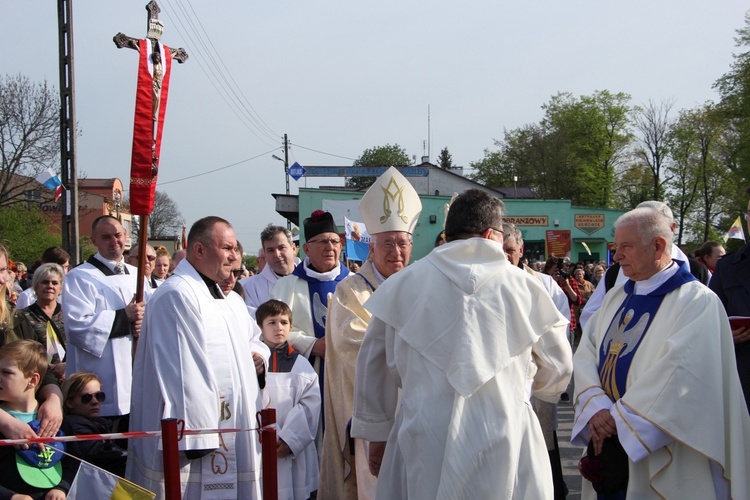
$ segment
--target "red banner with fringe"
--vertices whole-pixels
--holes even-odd
[[[161,143],[168,94],[172,57],[168,47],[158,43],[154,44],[148,39],[140,39],[139,44],[139,63],[131,163],[130,196],[131,213],[135,215],[149,215],[153,210],[158,172]],[[157,45],[155,51],[153,45]]]

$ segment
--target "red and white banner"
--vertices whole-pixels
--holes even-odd
[[[131,213],[135,215],[148,215],[153,211],[163,127],[166,109],[172,59],[169,47],[156,43],[161,63],[154,64],[152,40],[142,38],[139,42],[139,63],[131,164],[130,197]]]

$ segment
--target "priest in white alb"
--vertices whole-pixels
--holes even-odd
[[[458,196],[450,207],[445,228],[447,243],[433,250],[429,255],[385,280],[365,304],[372,315],[357,361],[352,436],[370,441],[369,459],[371,471],[378,476],[376,499],[424,499],[553,498],[552,472],[541,428],[530,404],[530,395],[555,403],[568,383],[572,369],[571,348],[564,334],[567,324],[538,280],[508,262],[503,251],[502,202],[485,191],[471,189]]]
[[[722,305],[717,296],[672,258],[672,233],[668,222],[660,212],[651,208],[638,208],[621,216],[615,223],[615,257],[628,280],[607,293],[601,307],[586,324],[575,358],[575,415],[572,436],[573,444],[589,447],[581,463],[583,498],[619,498],[731,499],[750,498],[750,438],[750,418],[744,403],[736,369],[730,326]]]
[[[159,430],[161,419],[174,418],[184,420],[185,429],[237,428],[243,432],[186,436],[179,442],[181,497],[187,499],[252,499],[261,497],[261,458],[257,432],[247,430],[257,428],[256,412],[261,409],[260,380],[265,373],[270,350],[260,341],[260,331],[238,294],[224,295],[216,283],[227,278],[237,263],[235,234],[229,222],[217,217],[206,217],[196,222],[190,229],[186,259],[180,262],[172,276],[156,290],[147,310],[133,370],[133,385],[139,389],[133,393],[130,430]],[[126,476],[131,480],[163,496],[164,488],[161,442],[159,438],[144,438],[130,442]]]

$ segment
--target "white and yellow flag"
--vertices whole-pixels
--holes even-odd
[[[729,229],[729,231],[725,234],[724,238],[725,244],[729,238],[737,239],[745,240],[745,238],[743,230],[741,221],[741,217],[738,216],[735,221]]]
[[[113,500],[151,500],[155,499],[155,493],[88,463],[81,460],[79,468],[67,497],[68,500],[108,499]]]

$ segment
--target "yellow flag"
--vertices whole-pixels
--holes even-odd
[[[741,221],[741,217],[738,216],[735,221],[729,229],[729,231],[725,234],[724,239],[725,243],[729,238],[745,240],[744,234]]]

